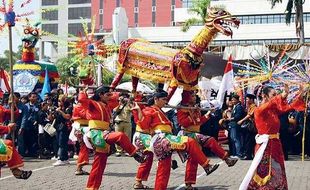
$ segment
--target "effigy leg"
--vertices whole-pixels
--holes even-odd
[[[137,89],[139,78],[132,76],[132,93],[135,93]]]
[[[112,89],[116,89],[115,88],[120,82],[124,74],[125,73],[117,73],[113,80],[113,81],[110,86]]]

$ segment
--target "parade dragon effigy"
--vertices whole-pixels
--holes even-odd
[[[185,91],[189,91],[194,89],[198,82],[198,78],[200,73],[200,67],[203,62],[203,58],[202,56],[203,52],[211,41],[217,34],[219,32],[227,36],[231,36],[234,34],[229,26],[238,27],[240,23],[238,19],[234,17],[228,12],[219,8],[210,8],[203,28],[186,47],[180,50],[169,48],[138,39],[129,39],[122,42],[119,51],[119,56],[118,61],[119,71],[111,85],[112,89],[116,87],[125,73],[132,75],[133,89],[136,89],[139,78],[154,81],[160,83],[170,82],[168,99],[170,99],[178,85],[182,85]]]
[[[57,69],[55,65],[41,62],[35,61],[35,53],[36,49],[35,47],[40,37],[40,30],[38,27],[40,23],[35,23],[32,27],[29,22],[24,27],[24,35],[22,38],[22,58],[13,66],[14,84],[14,89],[24,88],[28,88],[28,91],[31,91],[37,88],[41,88],[43,84],[45,75],[45,69],[48,69],[48,74],[50,78],[51,83],[56,85],[59,79],[59,75]]]

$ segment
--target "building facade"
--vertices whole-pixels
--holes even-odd
[[[182,0],[92,0],[92,15],[96,15],[96,31],[101,32],[112,31],[112,16],[115,8],[119,7],[123,7],[126,11],[128,19],[128,23],[129,27],[162,27],[173,26],[175,25],[174,18],[174,12],[175,8],[182,8]]]
[[[90,26],[91,18],[91,0],[41,0],[41,9],[43,10],[41,15],[42,21],[42,30],[50,35],[46,36],[43,36],[41,41],[40,48],[40,58],[43,58],[45,54],[51,55],[52,62],[53,61],[60,57],[66,56],[68,51],[68,41],[72,40],[73,36],[78,36],[83,30],[81,18]],[[45,53],[45,49],[50,49],[52,52]],[[46,46],[50,46],[49,48],[45,48]]]

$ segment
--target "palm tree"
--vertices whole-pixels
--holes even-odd
[[[188,31],[190,27],[196,24],[203,23],[204,23],[205,19],[207,15],[207,8],[209,7],[211,0],[193,0],[192,5],[193,6],[189,8],[189,12],[195,13],[200,17],[199,19],[194,17],[192,18],[187,19],[183,24],[181,30],[184,32]]]
[[[305,1],[306,0],[288,0],[288,1],[285,13],[286,15],[286,24],[288,24],[289,25],[291,20],[293,7],[295,10],[296,14],[295,18],[296,34],[299,39],[299,44],[303,44],[305,42],[304,37],[304,30],[303,11],[303,5]],[[272,8],[278,3],[282,3],[282,0],[269,0],[267,1],[271,1]]]

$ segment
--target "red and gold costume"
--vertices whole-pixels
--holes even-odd
[[[200,134],[200,127],[201,125],[209,120],[209,116],[208,116],[203,115],[202,117],[200,110],[180,109],[179,109],[177,113],[178,123],[181,125],[182,129],[179,134],[184,135],[190,137],[194,139],[202,146],[209,149],[214,153],[220,158],[224,160],[228,157],[228,153],[221,147],[213,137],[208,136]],[[189,157],[189,158],[186,165],[185,184],[195,184],[196,180],[198,164],[193,158]]]
[[[83,137],[81,132],[77,130],[75,134],[80,145],[80,149],[77,162],[77,166],[80,167],[89,164],[89,150],[83,141]],[[86,118],[86,111],[84,107],[80,104],[78,104],[74,106],[74,107],[72,115],[72,120],[74,121],[73,125],[78,125],[78,128],[85,127],[89,126],[88,125],[88,121]]]
[[[150,149],[150,141],[152,137],[152,133],[151,130],[143,130],[138,124],[139,121],[138,116],[138,111],[133,109],[132,113],[134,120],[137,125],[136,126],[136,131],[133,138],[133,142],[136,147],[140,150],[143,151],[143,154],[146,155],[146,160],[145,162],[140,164],[136,175],[136,180],[139,181],[147,181],[152,167],[153,159],[154,155],[152,151]],[[146,107],[142,104],[138,104],[141,110]]]
[[[4,140],[4,144],[6,147],[6,153],[4,154],[0,154],[0,162],[6,162],[8,166],[11,170],[17,168],[21,167],[24,165],[23,161],[21,157],[15,148],[12,141],[10,140]],[[5,126],[0,126],[0,135],[2,135],[10,133],[10,128]],[[0,141],[2,141],[2,139],[0,139]],[[1,143],[3,142],[0,142]]]
[[[103,173],[106,166],[107,158],[110,151],[110,146],[116,143],[124,149],[128,154],[132,155],[136,153],[136,148],[131,144],[129,139],[124,133],[116,132],[109,132],[109,126],[112,112],[109,104],[106,104],[102,102],[92,100],[87,98],[87,94],[82,91],[79,95],[79,100],[81,104],[86,110],[86,118],[89,122],[87,123],[90,128],[90,132],[103,131],[97,134],[101,134],[100,139],[105,141],[107,144],[104,149],[97,147],[96,146],[94,160],[87,184],[87,189],[95,190],[99,188],[101,184],[102,178]]]
[[[176,136],[172,135],[172,126],[169,120],[159,107],[153,105],[142,110],[143,116],[141,120],[137,123],[141,128],[143,130],[150,130],[154,131],[155,135],[153,136],[151,146],[155,155],[159,160],[155,183],[155,190],[160,190],[167,189],[170,174],[171,166],[171,156],[173,151],[185,151],[198,163],[203,167],[207,167],[209,165],[209,161],[205,155],[203,154],[195,140],[191,138],[184,136]]]
[[[266,142],[268,143],[263,153],[263,156],[256,169],[248,187],[248,189],[288,189],[284,161],[284,157],[281,142],[279,138],[280,123],[279,116],[284,113],[294,110],[303,111],[305,104],[301,97],[297,98],[290,104],[287,103],[287,100],[280,95],[277,95],[267,102],[261,105],[255,109],[254,113],[254,117],[257,130],[259,136],[266,134],[269,136],[269,140]],[[257,152],[261,144],[256,144],[255,153]]]

